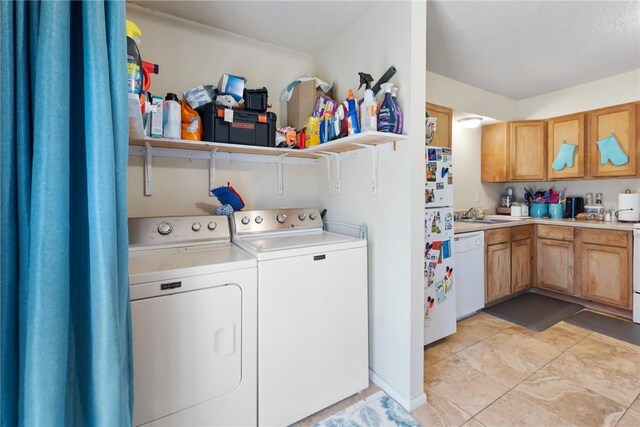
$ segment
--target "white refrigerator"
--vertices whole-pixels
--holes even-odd
[[[456,309],[453,243],[453,185],[452,154],[451,149],[425,146],[426,171],[425,184],[425,214],[424,231],[425,237],[424,260],[424,288],[425,292],[424,311],[424,345],[428,344],[452,334],[456,332]]]

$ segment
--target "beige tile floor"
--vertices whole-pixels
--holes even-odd
[[[458,332],[425,348],[425,389],[429,402],[411,413],[423,426],[487,426],[553,426],[603,426],[640,427],[640,347],[636,346],[561,322],[540,334],[486,314],[480,313],[458,323]],[[300,422],[296,426],[309,426],[379,390],[374,384],[367,389]]]

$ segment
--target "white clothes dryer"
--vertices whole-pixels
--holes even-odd
[[[262,426],[287,426],[368,387],[368,303],[367,280],[367,240],[325,232],[318,209],[283,209],[257,211],[235,212],[232,218],[232,242],[258,259],[258,424]]]
[[[134,369],[134,426],[249,426],[257,424],[257,279],[256,260],[230,243],[229,221],[223,216],[191,216],[187,217],[129,218],[129,268]]]

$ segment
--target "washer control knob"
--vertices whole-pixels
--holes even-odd
[[[169,223],[165,222],[163,222],[158,226],[157,231],[162,235],[167,235],[171,233],[172,231],[172,227]]]
[[[309,218],[312,220],[314,220],[318,217],[317,216],[316,212],[312,212],[309,214]]]
[[[191,229],[192,227],[192,230],[197,232],[198,231],[201,229],[201,224],[197,222],[195,222],[194,224],[193,222]]]
[[[286,218],[287,218],[285,214],[283,213],[281,213],[277,215],[276,219],[278,223],[282,224],[286,222]]]
[[[208,224],[208,229],[212,231],[216,229],[217,225],[218,224],[214,221],[210,221]]]
[[[244,216],[241,220],[241,223],[245,225],[246,225],[250,222],[250,218],[248,216]]]
[[[257,224],[261,224],[263,222],[263,218],[261,216],[257,216],[255,219],[255,223]]]
[[[306,214],[302,213],[298,215],[298,219],[302,221],[304,221],[306,218]]]

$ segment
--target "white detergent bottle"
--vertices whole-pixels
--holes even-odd
[[[386,83],[381,85],[385,92],[383,101],[379,109],[377,127],[378,131],[392,133],[395,131],[397,124],[396,109],[395,104],[392,98],[392,91],[393,83]]]
[[[377,124],[378,106],[374,95],[372,89],[365,89],[364,96],[362,104],[360,106],[360,122],[361,132],[370,131],[377,131]]]
[[[396,111],[396,125],[394,131],[394,133],[398,134],[402,134],[403,130],[403,114],[398,102],[397,97],[397,93],[400,88],[394,87],[392,90],[392,99],[395,105]]]
[[[163,111],[164,133],[164,138],[181,139],[181,107],[176,94],[168,92],[165,98]]]

